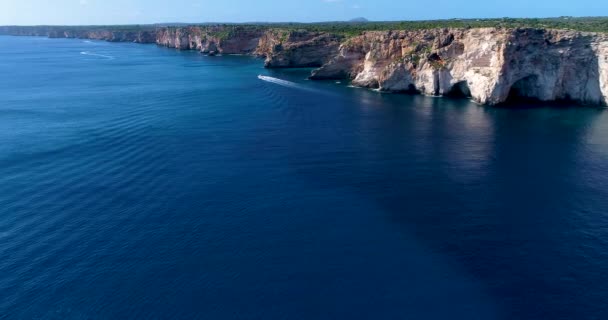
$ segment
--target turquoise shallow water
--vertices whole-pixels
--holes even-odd
[[[0,319],[202,318],[207,319],[608,319],[608,118],[604,109],[516,105],[508,108],[483,108],[464,100],[382,94],[335,83],[306,81],[307,70],[264,70],[259,59],[236,56],[210,57],[146,45],[0,36]]]

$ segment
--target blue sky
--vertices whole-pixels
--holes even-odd
[[[566,15],[573,16],[593,16],[608,15],[608,1],[604,0],[460,0],[456,1],[438,0],[431,1],[419,0],[228,0],[0,0],[0,25],[16,24],[122,24],[168,22],[208,22],[295,21],[306,22],[336,20],[346,20],[361,16],[373,20],[410,20],[456,18],[501,17],[549,17]]]

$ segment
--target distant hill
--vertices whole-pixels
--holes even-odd
[[[363,17],[359,17],[352,19],[347,22],[353,22],[362,23],[369,22],[369,20]]]

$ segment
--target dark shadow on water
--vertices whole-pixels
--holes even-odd
[[[518,96],[512,96],[505,102],[491,107],[489,108],[518,110],[525,110],[544,109],[548,108],[553,109],[579,109],[581,108],[603,110],[607,108],[600,105],[592,105],[584,104],[574,101],[565,99],[553,101],[542,101],[538,99]]]
[[[295,121],[288,126],[289,144],[293,143],[293,164],[300,176],[319,188],[347,188],[360,199],[367,199],[377,205],[392,224],[401,228],[406,238],[413,237],[429,250],[440,253],[464,267],[469,275],[481,281],[505,318],[572,317],[583,314],[582,309],[601,303],[599,297],[586,295],[583,287],[592,286],[595,292],[604,291],[593,280],[598,270],[590,265],[571,248],[560,242],[585,243],[576,235],[568,234],[572,226],[569,215],[578,210],[565,198],[577,184],[577,169],[573,164],[580,158],[579,151],[593,122],[604,111],[565,104],[515,104],[484,108],[463,99],[430,98],[421,96],[385,95],[361,89],[342,101],[328,101],[338,107],[323,107],[325,111],[314,112],[323,102],[310,99],[293,103],[291,107],[305,106],[318,117],[314,128],[301,126],[310,122]],[[353,155],[329,166],[325,175],[316,169],[300,167],[302,156],[328,160],[323,149],[302,145],[312,130],[327,137],[325,142]],[[551,270],[551,265],[564,263],[579,271]],[[579,283],[560,283],[553,280],[566,277],[577,277]],[[547,292],[547,297],[539,297],[536,292]],[[302,147],[309,151],[302,155]]]

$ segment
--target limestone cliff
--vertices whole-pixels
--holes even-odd
[[[343,37],[342,36],[325,33],[304,31],[267,30],[261,38],[256,53],[260,56],[266,57],[265,66],[269,68],[310,67],[319,67],[328,62],[331,57],[337,54]]]
[[[182,50],[197,50],[203,53],[212,55],[219,54],[251,54],[257,49],[260,39],[264,31],[260,28],[253,28],[234,26],[225,27],[219,26],[213,26],[209,27],[194,27],[172,28],[162,28],[157,31],[157,44]]]
[[[173,27],[62,27],[0,27],[0,34],[47,36],[55,38],[78,38],[149,43],[185,50],[197,50],[208,55],[225,54],[250,54],[265,57],[265,66],[269,68],[318,67],[311,75],[311,79],[351,79],[353,85],[378,89],[384,91],[402,91],[419,92],[429,95],[456,95],[467,96],[482,104],[499,104],[511,98],[532,98],[545,101],[558,100],[572,100],[583,104],[608,105],[608,35],[601,33],[590,33],[562,30],[523,28],[497,28],[431,29],[412,31],[369,31],[350,38],[325,32],[287,30],[265,26],[218,25],[214,26]]]
[[[439,29],[416,31],[367,32],[360,36],[352,38],[342,44],[338,54],[311,75],[312,79],[351,78],[354,85],[389,91],[418,91],[430,95],[447,95],[456,94],[468,96],[480,103],[495,104],[505,102],[509,97],[532,98],[544,101],[559,100],[572,100],[585,104],[606,104],[608,99],[608,37],[601,34],[539,29],[510,29],[481,28],[477,29]]]
[[[160,45],[185,50],[197,50],[209,55],[222,54],[253,54],[266,58],[265,66],[271,68],[306,67],[319,67],[328,61],[330,57],[337,54],[343,37],[326,33],[303,31],[289,31],[278,29],[269,29],[235,26],[214,26],[207,27],[162,28],[157,31],[157,43]]]

